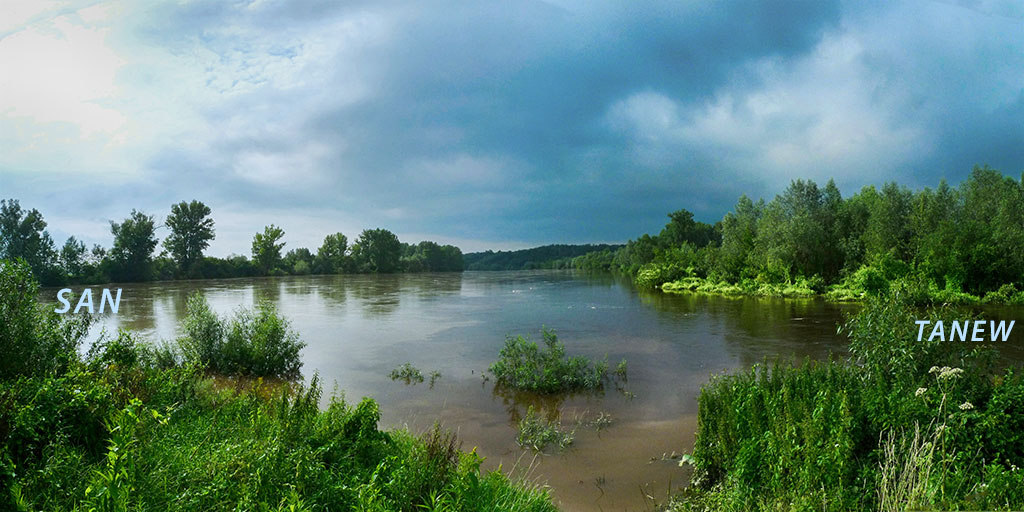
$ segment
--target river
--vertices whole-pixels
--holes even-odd
[[[176,338],[188,294],[203,291],[214,310],[223,315],[263,299],[273,301],[308,345],[302,352],[306,379],[318,371],[328,395],[336,384],[350,403],[369,395],[381,404],[382,426],[424,431],[438,421],[459,434],[465,451],[474,448],[487,459],[484,467],[513,471],[550,488],[563,510],[643,510],[686,482],[689,470],[671,457],[692,449],[700,388],[713,373],[748,367],[767,358],[826,358],[830,352],[844,354],[845,342],[835,329],[851,306],[818,301],[666,294],[640,291],[622,278],[562,271],[525,271],[379,275],[305,276],[209,281],[185,281],[124,285],[119,314],[103,316],[90,337],[125,327],[153,340]],[[507,334],[523,334],[539,341],[542,325],[555,330],[569,353],[598,358],[606,356],[613,367],[621,359],[628,360],[628,378],[623,391],[610,386],[602,393],[550,398],[503,392],[481,376],[497,356]],[[581,421],[571,448],[539,456],[516,445],[516,424],[529,405],[560,416],[567,427]],[[408,361],[426,374],[437,370],[442,376],[434,382],[409,385],[389,379],[390,370]],[[601,413],[610,414],[613,424],[599,431],[584,424]]]

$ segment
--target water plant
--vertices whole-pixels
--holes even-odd
[[[407,362],[391,371],[389,375],[392,380],[402,380],[406,384],[422,383],[424,378],[420,370],[415,367],[410,363]]]
[[[542,331],[543,343],[542,347],[522,336],[507,336],[498,360],[490,366],[490,371],[495,377],[498,384],[516,389],[544,393],[556,393],[601,388],[609,376],[607,358],[600,361],[593,361],[581,356],[566,356],[564,344],[560,341],[554,331],[544,328]],[[621,376],[625,377],[625,361],[618,366],[622,369]]]
[[[529,448],[538,451],[542,451],[551,444],[559,450],[563,450],[573,443],[575,436],[575,429],[571,430],[564,429],[560,421],[547,419],[539,415],[531,405],[526,414],[518,423],[518,429],[517,442],[520,446]]]
[[[91,511],[137,510],[189,511],[194,510],[463,510],[556,511],[545,488],[515,482],[501,472],[481,470],[482,459],[474,452],[462,452],[454,435],[438,427],[423,435],[378,429],[380,414],[377,402],[367,398],[351,405],[335,394],[321,410],[321,389],[317,375],[306,385],[268,387],[257,378],[249,389],[226,389],[214,386],[206,368],[190,363],[161,366],[151,347],[131,333],[124,332],[95,346],[84,359],[75,350],[51,361],[45,371],[37,374],[35,366],[25,365],[15,375],[0,375],[0,509]],[[62,333],[60,318],[38,315],[34,298],[22,308],[1,311],[23,326],[26,320],[48,322],[37,329]],[[0,262],[0,283],[11,269]],[[59,344],[73,347],[78,339],[63,339]],[[273,327],[281,324],[254,323]]]

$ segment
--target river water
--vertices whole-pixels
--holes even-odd
[[[835,327],[854,306],[815,301],[665,294],[639,291],[621,278],[564,271],[525,271],[382,275],[308,276],[124,285],[119,314],[103,316],[92,334],[127,327],[152,340],[176,338],[188,294],[202,290],[215,310],[223,315],[265,299],[274,302],[305,341],[303,373],[307,379],[318,371],[327,393],[336,385],[352,403],[367,395],[381,403],[382,426],[424,431],[437,422],[459,433],[465,451],[474,448],[487,459],[484,467],[512,471],[550,489],[563,510],[645,510],[685,483],[689,472],[671,456],[692,450],[700,388],[712,374],[750,366],[767,358],[826,358],[831,351],[843,355],[845,344]],[[609,359],[612,367],[622,359],[628,359],[628,379],[622,391],[609,385],[603,393],[551,398],[504,392],[481,376],[497,356],[507,334],[523,334],[539,341],[542,325],[555,330],[569,353]],[[537,455],[516,445],[516,425],[531,404],[548,415],[560,415],[564,426],[578,425],[574,444],[565,451]],[[390,370],[408,361],[425,373],[440,371],[437,382],[409,385],[389,379]],[[612,416],[611,425],[598,431],[586,423],[602,413]]]

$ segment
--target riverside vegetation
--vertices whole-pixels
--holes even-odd
[[[555,510],[545,490],[513,482],[500,472],[481,472],[479,455],[461,451],[455,436],[437,427],[420,437],[404,431],[379,431],[379,409],[371,398],[351,405],[335,394],[321,411],[321,385],[315,376],[308,386],[263,384],[262,376],[292,377],[298,373],[301,342],[273,309],[265,304],[223,320],[212,314],[201,298],[192,297],[182,339],[155,347],[124,331],[95,343],[84,357],[77,352],[89,325],[86,316],[61,317],[36,302],[38,288],[26,263],[0,260],[0,411],[0,508],[7,510],[71,510],[94,511],[152,510]],[[225,389],[207,377],[215,372],[256,378],[251,385]]]
[[[600,361],[591,361],[581,356],[566,356],[564,345],[553,330],[542,328],[543,347],[521,336],[507,336],[498,359],[488,370],[495,375],[498,386],[507,386],[514,389],[547,394],[602,388],[605,381],[610,377],[625,380],[627,368],[626,361],[622,360],[610,376],[608,369],[607,357]]]
[[[72,235],[58,248],[48,232],[42,214],[36,209],[24,210],[17,199],[0,200],[0,259],[24,259],[43,286],[182,279],[211,279],[240,277],[321,274],[463,271],[463,256],[459,248],[428,241],[413,244],[401,243],[395,234],[383,228],[363,230],[352,245],[343,233],[328,234],[315,252],[301,246],[283,254],[285,231],[272,224],[252,236],[251,257],[237,255],[221,258],[205,256],[204,252],[215,237],[214,221],[209,206],[196,200],[174,204],[161,226],[157,217],[133,210],[121,223],[111,222],[110,227],[114,240],[111,248],[95,245],[90,249]],[[169,233],[163,242],[164,251],[157,253],[156,229],[167,226]]]
[[[680,210],[670,214],[670,223],[656,236],[646,234],[620,248],[598,251],[574,258],[571,266],[581,269],[618,271],[631,275],[638,286],[673,292],[691,291],[732,295],[807,297],[823,295],[832,300],[862,300],[865,296],[882,294],[897,281],[907,283],[915,289],[914,296],[927,301],[967,304],[979,302],[1024,304],[1024,222],[1024,183],[987,167],[978,167],[955,189],[942,180],[937,187],[914,192],[893,182],[878,189],[872,185],[845,199],[831,179],[823,188],[809,180],[797,180],[770,202],[741,197],[732,212],[713,225],[695,221],[691,212]]]
[[[758,365],[748,371],[714,377],[699,396],[698,430],[692,458],[696,470],[691,485],[668,506],[672,510],[1024,510],[1024,387],[1020,368],[996,369],[994,352],[974,344],[917,341],[915,319],[922,317],[905,285],[897,283],[888,292],[868,299],[863,308],[842,327],[850,339],[851,358],[847,361],[807,362],[797,365],[778,363]],[[935,306],[926,313],[932,320],[962,313],[947,306]]]

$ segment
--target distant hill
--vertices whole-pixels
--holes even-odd
[[[553,244],[528,249],[509,251],[489,251],[463,254],[464,270],[476,270],[491,271],[541,269],[554,268],[571,268],[571,259],[584,254],[607,249],[613,251],[617,249],[622,245],[598,244],[572,245],[559,244]]]

